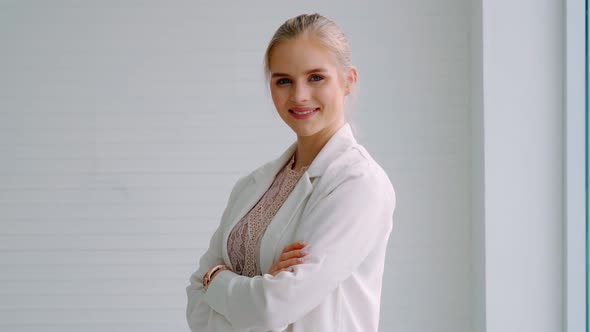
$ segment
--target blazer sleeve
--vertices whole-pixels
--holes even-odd
[[[204,296],[204,301],[229,321],[234,328],[251,328],[278,329],[296,321],[321,303],[330,292],[351,275],[378,243],[387,240],[392,229],[392,217],[395,206],[395,193],[386,175],[376,170],[368,171],[365,167],[365,172],[360,172],[348,177],[327,194],[320,198],[301,219],[295,238],[307,241],[309,252],[304,263],[294,266],[294,272],[282,272],[274,276],[267,274],[251,278],[238,275],[230,271],[223,271],[216,275]]]
[[[215,265],[224,264],[222,256],[222,243],[221,239],[223,230],[223,223],[226,217],[237,192],[241,186],[245,182],[246,176],[237,181],[232,190],[226,207],[223,213],[220,224],[214,233],[210,241],[209,246],[205,253],[200,257],[198,269],[190,277],[190,283],[186,288],[188,301],[186,311],[187,322],[192,331],[207,332],[222,332],[234,330],[227,319],[222,315],[212,309],[204,300],[204,290],[202,284],[202,278],[207,271]]]

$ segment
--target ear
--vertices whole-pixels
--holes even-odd
[[[358,71],[356,67],[355,66],[351,66],[348,71],[346,78],[345,95],[348,96],[354,88],[355,87],[358,80]]]

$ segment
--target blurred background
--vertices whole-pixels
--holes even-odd
[[[109,331],[116,332],[189,331],[185,317],[187,281],[209,243],[235,180],[282,153],[297,138],[276,113],[263,76],[263,54],[273,33],[286,19],[304,13],[319,13],[336,21],[348,36],[359,73],[359,96],[351,115],[356,138],[387,171],[398,195],[393,230],[389,243],[382,297],[380,331],[426,332],[511,331],[559,331],[563,324],[563,119],[564,4],[560,1],[425,0],[331,1],[65,1],[0,0],[0,331]]]

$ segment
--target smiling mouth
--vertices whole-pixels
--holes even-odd
[[[289,112],[294,113],[298,115],[304,115],[312,113],[319,110],[321,108],[314,108],[316,109],[312,109],[305,111],[296,111],[292,109],[289,109]]]

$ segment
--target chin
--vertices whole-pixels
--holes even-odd
[[[291,127],[293,131],[298,135],[296,136],[302,137],[311,136],[319,132],[321,129],[314,126],[294,126],[296,127]]]

